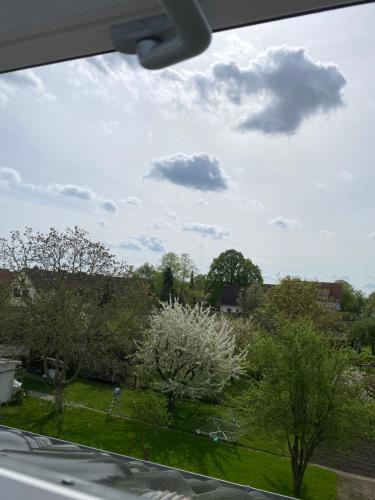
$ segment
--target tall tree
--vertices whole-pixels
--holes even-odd
[[[166,252],[162,257],[160,262],[160,266],[159,266],[161,271],[165,271],[168,268],[170,268],[172,272],[175,277],[178,277],[181,271],[181,265],[180,258],[176,253],[172,252]]]
[[[210,296],[210,301],[212,305],[218,305],[224,284],[238,284],[246,287],[253,283],[263,284],[261,272],[259,267],[253,263],[250,259],[246,259],[241,252],[232,249],[221,253],[218,257],[213,260],[207,277]]]
[[[224,320],[220,321],[207,310],[197,305],[192,308],[177,303],[173,306],[166,304],[152,316],[150,326],[140,351],[140,359],[149,369],[160,377],[160,390],[167,395],[169,410],[173,409],[176,398],[183,397],[198,399],[207,396],[216,396],[230,380],[242,373],[242,367],[245,352],[235,353],[235,340],[228,323]]]
[[[1,244],[0,260],[18,270],[23,282],[22,286],[26,287],[30,279],[37,293],[23,296],[23,312],[17,320],[16,339],[29,347],[44,360],[45,375],[55,387],[55,407],[58,412],[62,411],[63,394],[66,386],[76,378],[83,368],[96,369],[107,369],[113,365],[112,356],[116,356],[124,339],[122,335],[115,336],[109,325],[119,311],[128,311],[131,319],[144,311],[143,303],[148,301],[148,296],[141,284],[137,285],[130,271],[122,264],[117,261],[101,243],[91,241],[87,232],[76,227],[60,232],[53,228],[46,233],[35,233],[29,228],[24,233],[13,232],[8,240],[2,239]],[[50,361],[54,364],[54,374],[48,369]]]
[[[175,293],[174,288],[174,278],[172,269],[170,267],[166,267],[164,271],[163,272],[163,278],[160,296],[160,300],[165,303],[170,301],[174,302],[174,297]]]
[[[302,318],[295,320],[285,320],[279,324],[276,336],[262,338],[251,353],[260,365],[261,379],[252,401],[252,417],[262,429],[279,440],[282,445],[286,445],[290,455],[293,482],[295,495],[299,497],[306,468],[317,446],[323,444],[330,446],[348,444],[348,439],[365,432],[368,420],[368,401],[364,393],[360,375],[351,368],[350,359],[346,351],[331,346],[327,338],[319,333],[310,320]]]

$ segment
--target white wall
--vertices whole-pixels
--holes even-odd
[[[0,360],[0,404],[10,401],[12,399],[14,378],[16,371],[16,367],[21,363],[18,361]]]

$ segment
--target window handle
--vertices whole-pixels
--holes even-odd
[[[211,28],[197,0],[159,0],[167,15],[153,17],[140,21],[135,21],[112,27],[111,31],[114,47],[121,52],[128,53],[136,53],[140,63],[145,69],[161,69],[195,56],[201,53],[209,46],[211,39]]]

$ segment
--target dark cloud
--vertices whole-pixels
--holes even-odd
[[[186,223],[182,225],[182,230],[188,232],[193,232],[198,234],[204,237],[213,238],[211,239],[221,240],[226,239],[229,235],[229,231],[214,225],[211,225],[199,223]]]
[[[228,188],[228,179],[222,168],[218,156],[197,152],[191,155],[180,153],[160,158],[153,159],[150,163],[150,171],[143,177],[163,181],[168,181],[175,184],[189,188],[194,188],[203,191],[221,191]]]
[[[120,242],[119,247],[123,249],[130,250],[138,251],[149,250],[155,252],[164,252],[165,250],[163,241],[160,238],[143,233],[139,234],[140,235],[130,237]]]
[[[249,111],[242,121],[237,125],[236,129],[243,132],[255,130],[267,134],[292,134],[296,132],[304,120],[320,112],[328,112],[343,106],[342,91],[346,84],[346,80],[335,64],[312,60],[304,48],[294,48],[283,46],[269,49],[252,62],[246,67],[240,67],[235,61],[215,63],[212,67],[209,75],[201,73],[192,76],[193,83],[202,103],[216,106],[223,100],[237,106],[244,106],[244,100],[249,97],[255,97],[260,98],[261,107],[256,111]]]

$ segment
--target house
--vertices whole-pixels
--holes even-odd
[[[343,288],[341,283],[321,282],[317,283],[319,290],[320,296],[321,298],[320,303],[324,304],[328,308],[333,310],[340,311],[341,309],[341,302],[342,298]]]
[[[342,283],[320,282],[316,282],[319,292],[319,303],[331,310],[341,311],[342,288]],[[242,312],[240,301],[241,290],[245,289],[238,284],[230,284],[223,287],[220,305],[220,312],[230,314],[241,314]],[[263,284],[265,293],[271,290],[276,285],[272,284]]]
[[[224,285],[222,292],[221,300],[220,305],[220,312],[224,313],[235,314],[242,314],[242,309],[240,305],[240,295],[242,287],[238,284],[233,284],[231,285]]]
[[[22,306],[26,297],[35,297],[36,291],[32,281],[28,274],[24,272],[17,272],[4,269],[0,269],[0,290],[6,290],[9,294],[9,304],[12,306]]]

